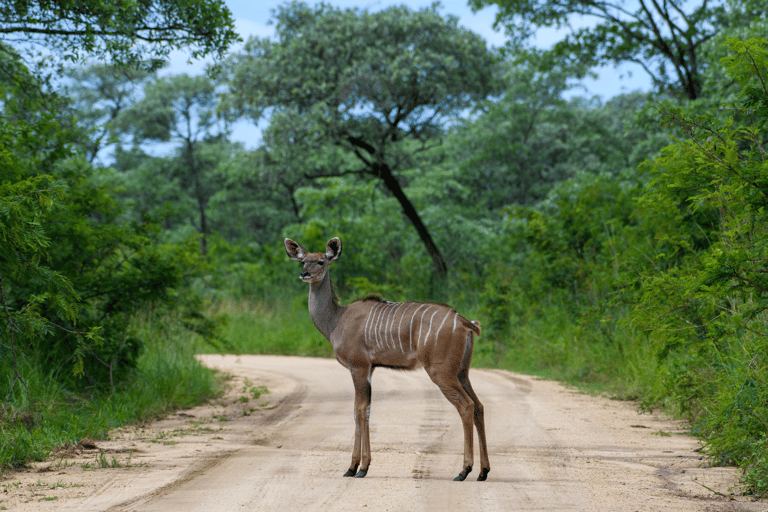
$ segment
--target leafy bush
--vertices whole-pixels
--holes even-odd
[[[666,121],[681,127],[686,136],[667,148],[649,165],[655,179],[640,204],[649,224],[655,226],[656,254],[644,283],[638,306],[631,311],[631,324],[648,333],[663,367],[662,384],[650,398],[672,404],[694,421],[694,430],[706,441],[708,453],[714,462],[740,464],[750,476],[746,480],[750,492],[764,495],[768,489],[764,481],[766,453],[764,440],[768,431],[768,386],[766,381],[768,340],[768,274],[764,265],[768,258],[768,158],[764,149],[768,108],[768,39],[752,39],[745,41],[727,40],[730,55],[722,62],[741,88],[740,103],[718,112],[696,112],[696,106],[682,108],[667,104],[660,109]]]

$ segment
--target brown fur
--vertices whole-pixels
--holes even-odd
[[[380,295],[376,294],[370,294],[358,300],[360,302],[373,301],[382,303],[387,302],[387,301],[383,299]]]
[[[355,437],[351,464],[345,476],[365,477],[371,461],[369,426],[368,420],[371,396],[371,377],[375,368],[414,369],[422,365],[432,380],[459,412],[464,430],[464,465],[456,480],[464,480],[473,467],[473,423],[478,433],[480,452],[481,472],[478,480],[485,480],[490,469],[487,450],[483,407],[473,389],[468,376],[473,350],[473,337],[481,333],[480,322],[470,322],[449,306],[441,304],[412,302],[394,303],[384,301],[379,295],[371,295],[345,306],[338,304],[333,292],[328,267],[341,253],[341,241],[334,237],[327,244],[325,253],[309,253],[293,240],[286,239],[284,244],[288,256],[305,264],[299,277],[310,285],[309,296],[310,317],[317,328],[332,344],[337,360],[351,372],[355,391]]]

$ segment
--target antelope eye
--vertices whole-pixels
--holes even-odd
[[[323,261],[318,261],[317,264],[322,266],[322,264],[323,266],[325,262]]]

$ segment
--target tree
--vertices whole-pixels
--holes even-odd
[[[184,188],[191,191],[197,206],[198,230],[201,234],[201,252],[205,255],[207,248],[207,237],[210,232],[207,212],[208,202],[215,192],[210,185],[208,177],[217,165],[220,155],[212,151],[215,145],[225,140],[229,130],[227,122],[217,111],[219,101],[215,82],[205,75],[193,76],[183,74],[161,78],[146,85],[143,98],[124,112],[119,122],[123,129],[132,132],[135,142],[154,141],[179,143],[178,152],[179,157],[175,171]]]
[[[0,80],[0,91],[4,107],[0,122],[0,284],[0,368],[13,374],[4,405],[18,383],[27,386],[21,376],[19,361],[25,360],[75,387],[113,388],[135,365],[142,343],[130,333],[130,316],[150,302],[159,304],[170,301],[170,289],[179,285],[192,265],[184,250],[162,247],[156,242],[157,228],[151,223],[117,223],[121,211],[97,170],[76,153],[78,130],[67,118],[61,123],[58,98],[35,91],[14,92],[15,81],[9,84]],[[29,87],[37,82],[27,75],[25,82]],[[27,391],[26,404],[31,407],[32,395]],[[86,379],[69,381],[73,373]]]
[[[278,243],[282,241],[281,232],[284,226],[302,221],[301,208],[296,197],[298,190],[308,184],[308,180],[299,174],[288,172],[278,173],[274,172],[274,154],[271,154],[262,146],[252,150],[240,149],[233,151],[221,161],[218,169],[225,181],[225,186],[212,197],[212,203],[215,207],[212,212],[219,233],[229,240],[243,239],[263,245]]]
[[[438,275],[445,275],[447,270],[443,257],[416,209],[404,192],[400,170],[412,165],[415,154],[439,142],[439,134],[451,118],[495,90],[494,57],[478,35],[458,26],[456,17],[440,17],[436,6],[414,12],[405,7],[391,7],[375,13],[357,9],[339,9],[323,3],[313,7],[299,1],[281,6],[276,13],[276,40],[250,38],[242,52],[231,57],[225,66],[229,81],[233,108],[257,121],[267,114],[271,115],[270,131],[283,132],[274,139],[290,145],[301,156],[291,166],[308,178],[355,173],[377,179],[398,201],[403,212],[413,225],[432,259]],[[283,149],[273,146],[267,149],[279,154]]]
[[[739,91],[734,104],[703,112],[696,104],[682,106],[660,104],[661,119],[680,128],[683,135],[646,165],[654,178],[638,202],[641,216],[653,235],[653,244],[642,251],[655,257],[636,260],[637,273],[627,280],[630,286],[641,277],[642,285],[630,316],[633,326],[647,332],[664,368],[661,387],[694,422],[694,428],[706,443],[705,452],[718,464],[738,464],[745,472],[746,492],[764,496],[768,493],[768,453],[765,434],[768,421],[768,248],[768,155],[766,148],[768,134],[768,38],[739,39],[726,40],[728,54],[721,63]]]
[[[0,359],[0,370],[12,373],[3,407],[14,397],[17,383],[26,384],[21,376],[22,359],[44,375],[82,387],[82,381],[70,382],[71,373],[86,377],[88,388],[115,387],[137,361],[142,342],[130,335],[130,317],[149,303],[171,303],[171,289],[180,285],[196,261],[185,248],[164,247],[157,243],[157,227],[149,222],[121,223],[121,208],[114,201],[107,172],[95,168],[82,157],[82,130],[41,70],[28,68],[18,48],[41,45],[40,61],[49,59],[77,61],[93,56],[124,64],[141,64],[146,68],[156,68],[172,48],[189,47],[193,57],[223,52],[236,37],[231,16],[220,2],[186,1],[150,1],[126,2],[22,0],[0,4],[0,126]],[[32,395],[27,389],[26,404],[33,412]]]
[[[750,23],[750,19],[766,17],[765,3],[749,0],[730,0],[711,2],[707,0],[681,1],[638,0],[634,2],[619,0],[596,2],[589,0],[470,0],[470,4],[475,10],[495,4],[499,9],[495,23],[505,27],[514,44],[521,44],[531,36],[536,27],[571,27],[575,21],[596,21],[579,28],[571,28],[568,35],[547,52],[550,58],[589,63],[593,66],[629,62],[639,64],[650,76],[657,87],[691,99],[702,97],[702,81],[707,63],[702,57],[708,43],[724,28]]]
[[[223,56],[229,45],[238,39],[230,12],[221,0],[144,0],[125,2],[105,2],[100,0],[17,0],[0,4],[0,32],[4,41],[21,46],[30,44],[43,46],[63,60],[80,61],[86,58],[109,58],[116,64],[142,64],[150,69],[158,67],[173,49],[184,49],[190,52],[191,59],[210,54]]]
[[[648,165],[654,179],[639,203],[650,219],[659,247],[659,262],[675,257],[674,264],[645,284],[644,306],[653,313],[643,320],[653,325],[660,338],[695,345],[719,340],[725,331],[730,335],[741,335],[743,329],[764,335],[765,313],[768,309],[768,280],[765,263],[768,256],[768,233],[766,219],[768,204],[768,176],[765,171],[768,160],[765,149],[768,107],[768,39],[753,38],[745,41],[727,40],[730,55],[723,59],[724,66],[741,90],[736,104],[720,111],[697,112],[694,105],[687,108],[662,103],[661,111],[664,121],[681,127],[685,136],[666,148]]]
[[[68,69],[65,73],[73,82],[64,91],[71,101],[70,108],[73,115],[88,132],[82,143],[86,150],[86,158],[93,163],[99,152],[107,146],[117,142],[115,127],[117,117],[137,100],[137,92],[142,84],[154,75],[145,70],[130,67],[98,64],[89,66]]]

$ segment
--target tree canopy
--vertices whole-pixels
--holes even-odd
[[[703,58],[704,46],[726,28],[731,30],[765,17],[766,6],[750,0],[682,0],[659,2],[652,0],[594,2],[590,0],[469,0],[474,9],[492,5],[498,6],[496,24],[504,27],[514,44],[523,44],[539,27],[569,28],[568,34],[547,53],[551,58],[600,65],[632,62],[642,66],[659,89],[693,99],[702,97],[702,78],[707,61]]]
[[[88,58],[108,58],[117,64],[142,64],[150,68],[157,67],[173,49],[186,49],[192,59],[211,54],[222,57],[231,43],[238,39],[230,12],[222,0],[142,0],[122,2],[112,2],[100,0],[16,0],[0,4],[0,32],[3,41],[16,46],[35,44],[45,48],[58,58],[70,61],[79,61]]]
[[[374,13],[358,9],[339,9],[323,3],[312,7],[300,1],[280,6],[276,13],[276,39],[250,38],[242,52],[233,56],[227,64],[233,107],[256,120],[269,112],[273,120],[273,128],[285,133],[284,143],[294,145],[304,156],[300,172],[312,178],[350,172],[377,178],[398,201],[405,214],[414,226],[441,276],[446,272],[444,259],[414,206],[404,192],[397,172],[413,164],[413,155],[438,140],[437,135],[452,117],[496,90],[494,57],[481,37],[459,26],[456,17],[442,17],[435,6],[417,11],[402,7],[391,7]],[[329,145],[341,148],[346,156],[328,160],[319,157]]]
[[[191,190],[197,206],[197,229],[201,235],[201,252],[206,253],[209,232],[207,210],[208,203],[214,192],[207,182],[212,170],[217,166],[219,155],[211,154],[210,149],[229,135],[228,125],[217,110],[219,100],[216,91],[216,83],[205,75],[191,76],[183,74],[160,78],[146,85],[143,98],[126,110],[116,122],[124,131],[132,133],[135,145],[148,141],[171,142],[177,144],[179,159],[173,170],[154,169],[158,174],[165,174],[166,179],[177,178],[183,188]]]

